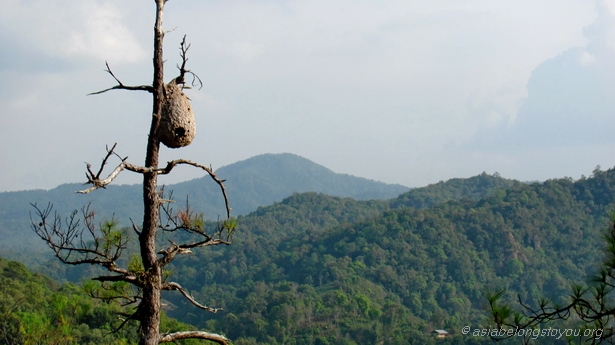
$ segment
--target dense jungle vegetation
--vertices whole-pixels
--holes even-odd
[[[90,298],[82,286],[68,283],[60,284],[41,274],[34,274],[23,265],[17,262],[0,259],[0,344],[13,345],[38,344],[71,344],[100,345],[137,344],[135,323],[128,323],[121,329],[117,330],[122,318],[116,314],[120,309],[117,305]],[[192,326],[183,324],[164,315],[161,330],[169,331],[196,329]],[[183,344],[199,344],[194,341],[187,341]]]
[[[569,295],[571,282],[585,280],[596,273],[605,246],[603,236],[609,226],[615,198],[615,170],[602,171],[597,168],[590,177],[577,180],[566,178],[529,184],[485,174],[466,179],[456,179],[412,190],[394,199],[363,201],[314,193],[297,194],[238,218],[238,227],[233,245],[197,251],[174,262],[170,273],[202,303],[225,310],[216,314],[205,313],[186,303],[181,295],[165,294],[168,315],[178,321],[225,334],[237,344],[490,344],[491,339],[460,334],[463,326],[488,327],[486,291],[504,288],[530,302],[543,297],[562,302]],[[16,334],[38,322],[38,329],[50,336],[64,332],[78,338],[87,333],[100,335],[118,325],[113,306],[90,299],[79,286],[89,274],[84,268],[66,267],[54,261],[46,262],[44,272],[59,281],[71,281],[76,284],[59,285],[48,278],[28,273],[20,264],[3,262],[3,279],[21,279],[10,284],[37,285],[30,298],[22,299],[4,283],[0,315],[6,315],[3,331]],[[116,339],[130,339],[130,324],[126,329],[94,343],[112,342]],[[435,328],[451,332],[451,338],[436,340],[431,333]],[[561,344],[562,339],[540,339],[541,344]],[[5,267],[19,267],[12,278]],[[97,322],[89,323],[89,314],[100,315]],[[521,344],[518,338],[503,342]],[[28,291],[20,285],[14,291]],[[571,321],[566,326],[580,327]]]

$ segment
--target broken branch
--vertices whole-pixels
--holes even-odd
[[[134,86],[128,86],[123,84],[114,74],[111,70],[109,66],[108,62],[105,62],[106,68],[105,72],[109,73],[115,80],[115,81],[119,84],[115,86],[107,89],[96,92],[89,93],[88,95],[95,95],[104,93],[111,90],[115,90],[119,89],[124,90],[132,90],[147,91],[151,93],[153,92],[153,87],[148,85]]]
[[[222,180],[217,177],[212,168],[186,159],[179,159],[168,162],[165,168],[142,167],[133,165],[127,162],[126,161],[128,157],[122,158],[114,152],[116,145],[115,143],[110,150],[107,147],[107,154],[103,160],[100,168],[97,174],[94,174],[91,169],[91,165],[87,163],[87,168],[88,172],[86,174],[88,180],[85,184],[92,184],[92,187],[78,191],[75,193],[85,194],[89,193],[100,188],[104,188],[116,178],[122,170],[126,169],[130,171],[143,174],[155,172],[155,173],[164,175],[170,173],[176,165],[183,164],[190,165],[201,169],[207,172],[210,177],[218,184],[224,197],[227,216],[229,219],[231,210],[229,203],[229,201],[224,184],[225,180]],[[121,163],[104,179],[99,179],[102,171],[108,160],[111,155],[116,155],[121,159]]]
[[[182,59],[182,63],[180,67],[178,64],[177,68],[180,70],[180,74],[175,80],[177,84],[185,84],[185,74],[191,74],[193,78],[191,85],[196,86],[198,81],[199,89],[203,86],[202,80],[196,74],[191,71],[186,69],[186,64],[188,60],[187,56],[187,52],[191,45],[186,43],[186,36],[185,34],[180,45],[180,56]]]
[[[179,164],[184,164],[193,166],[201,169],[207,172],[212,179],[218,184],[224,197],[226,210],[227,214],[227,218],[230,218],[230,214],[231,210],[229,202],[224,184],[225,180],[219,179],[211,167],[208,167],[198,163],[183,159],[179,159],[168,162],[166,167],[158,170],[157,172],[160,174],[166,174],[170,173],[175,166]]]
[[[213,308],[205,306],[199,303],[182,287],[177,283],[173,282],[169,282],[171,283],[166,283],[162,288],[162,290],[174,290],[178,291],[189,301],[194,305],[199,308],[210,312],[215,313],[222,310],[221,308]]]
[[[184,331],[180,332],[177,332],[164,335],[160,338],[159,343],[174,342],[178,340],[187,339],[202,339],[211,341],[217,343],[221,345],[226,345],[230,344],[230,340],[223,336],[218,334],[201,331]]]

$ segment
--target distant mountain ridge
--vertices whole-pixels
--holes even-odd
[[[359,199],[391,199],[411,189],[405,186],[388,184],[354,176],[336,173],[307,159],[294,154],[283,153],[281,154],[263,154],[222,167],[215,172],[220,178],[224,179],[234,216],[246,214],[258,208],[281,200],[295,193],[316,192],[333,196],[348,197]],[[86,195],[75,194],[76,190],[83,189],[83,185],[79,183],[62,184],[52,190],[35,190],[0,193],[0,234],[8,247],[12,243],[22,242],[30,243],[34,235],[30,230],[29,213],[32,209],[29,203],[38,203],[39,207],[51,202],[60,215],[68,215],[72,210],[79,209],[91,202],[93,209],[97,211],[100,220],[114,216],[124,225],[129,225],[129,219],[133,219],[136,223],[140,223],[142,216],[141,185],[110,185],[104,190],[99,190]],[[215,219],[224,214],[224,205],[219,186],[213,182],[208,175],[188,181],[166,186],[165,191],[173,191],[173,197],[181,208],[188,197],[192,208],[204,213],[208,219]],[[36,246],[43,244],[36,238],[34,242]]]
[[[257,156],[220,168],[217,173],[227,180],[227,188],[232,199],[241,195],[251,197],[237,206],[236,213],[245,215],[260,206],[268,205],[281,200],[295,193],[314,192],[321,193],[332,196],[347,197],[359,200],[366,200],[377,199],[384,200],[392,198],[410,190],[411,188],[397,184],[390,184],[345,174],[338,174],[327,168],[295,154],[284,153],[280,154],[265,154]],[[254,181],[254,174],[258,174],[258,180]]]
[[[452,200],[456,200],[467,199],[477,201],[487,196],[497,190],[505,190],[527,184],[516,180],[502,178],[498,173],[490,175],[484,172],[482,174],[467,178],[453,178],[445,182],[443,181],[421,188],[413,189],[399,196],[395,199],[391,201],[391,207],[394,208],[406,207],[419,209],[432,207],[439,204]]]

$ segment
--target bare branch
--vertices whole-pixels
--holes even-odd
[[[159,251],[157,254],[161,254],[164,256],[158,259],[159,266],[163,267],[173,260],[177,254],[192,254],[191,248],[202,247],[221,244],[230,245],[235,226],[234,220],[228,219],[221,224],[219,222],[217,228],[209,233],[205,228],[207,223],[204,219],[202,214],[195,214],[190,208],[188,197],[187,196],[185,208],[175,213],[170,204],[164,204],[160,205],[160,213],[166,217],[166,224],[160,224],[159,226],[162,231],[172,232],[180,230],[201,237],[191,243],[177,244],[170,240],[171,245],[165,249]]]
[[[109,174],[107,178],[103,179],[93,178],[88,178],[88,182],[85,183],[94,185],[89,188],[84,190],[76,191],[76,193],[85,194],[89,193],[100,188],[104,188],[114,180],[119,174],[119,173],[125,169],[130,171],[139,173],[144,174],[154,172],[160,170],[155,168],[148,168],[134,165],[128,162],[122,161],[113,171],[113,172]]]
[[[127,282],[135,285],[140,286],[138,279],[135,275],[132,275],[127,273],[126,275],[110,276],[99,276],[91,279],[96,281],[105,282]]]
[[[227,218],[230,218],[231,209],[229,205],[229,201],[224,184],[225,180],[219,179],[211,167],[208,167],[198,163],[183,159],[176,159],[178,160],[169,161],[165,168],[159,169],[156,171],[160,174],[166,174],[170,173],[175,166],[180,164],[184,164],[193,166],[201,169],[207,172],[212,179],[218,184],[220,188],[224,198],[227,215]]]
[[[178,340],[187,339],[202,339],[211,341],[217,343],[221,345],[230,345],[230,340],[223,336],[218,334],[201,331],[183,331],[181,332],[177,332],[164,335],[160,338],[159,343],[174,342]]]
[[[176,79],[177,84],[182,84],[185,82],[184,78],[187,71],[185,67],[188,60],[187,56],[186,55],[191,45],[186,43],[186,36],[185,34],[180,45],[180,57],[182,58],[182,62],[181,67],[177,66],[180,71],[180,74]]]
[[[117,333],[118,332],[131,320],[135,319],[134,317],[136,313],[130,314],[127,318],[123,319],[120,317],[119,317],[121,321],[122,321],[120,325],[110,332],[109,334]]]
[[[199,303],[183,288],[177,283],[173,282],[170,282],[163,285],[162,290],[174,290],[178,291],[189,301],[194,305],[199,308],[213,313],[218,313],[216,312],[223,310],[220,308],[213,308],[205,306]]]
[[[114,276],[109,276],[107,281],[105,277],[93,278],[93,280],[98,280],[102,283],[96,287],[88,288],[88,293],[91,297],[102,300],[106,302],[116,301],[120,306],[125,307],[139,303],[142,299],[140,295],[141,291],[141,287],[135,288],[135,282],[127,282],[130,284],[123,284],[128,283],[120,279],[115,279]],[[116,311],[116,313],[125,316],[134,316],[134,313],[127,313],[120,311]]]
[[[119,84],[115,86],[107,89],[96,92],[89,93],[88,95],[95,95],[104,93],[111,90],[119,90],[117,89],[126,90],[131,90],[136,91],[134,90],[143,91],[147,91],[151,93],[153,92],[153,87],[149,85],[133,86],[128,86],[123,84],[114,74],[111,70],[109,66],[108,62],[105,62],[106,68],[105,72],[109,73],[115,80],[115,81]]]
[[[170,253],[181,254],[193,254],[191,250],[190,249],[182,248],[182,246],[175,244],[173,241],[169,240],[169,241],[172,245],[166,249],[159,251],[158,254],[160,254],[169,255]]]
[[[123,169],[143,174],[154,172],[158,174],[169,174],[175,166],[181,164],[190,165],[201,169],[207,172],[210,177],[219,185],[224,198],[227,217],[229,219],[231,210],[229,201],[224,184],[225,180],[218,179],[212,168],[186,159],[179,159],[167,162],[167,166],[163,168],[143,167],[134,165],[126,162],[127,157],[122,158],[114,151],[117,144],[114,144],[110,150],[107,146],[107,153],[101,164],[99,171],[95,175],[91,169],[91,165],[87,163],[87,172],[86,176],[88,180],[85,184],[92,184],[92,187],[76,192],[82,194],[86,194],[91,192],[100,188],[104,188],[114,180]],[[104,179],[101,179],[100,176],[111,155],[116,155],[121,159],[121,163]]]
[[[125,167],[124,164],[127,157],[122,159],[122,163],[105,179],[101,180],[100,177],[109,158],[113,155],[117,155],[114,151],[117,144],[116,142],[110,150],[107,146],[107,153],[101,164],[100,168],[97,174],[94,174],[91,169],[91,165],[87,162],[87,171],[86,176],[88,180],[87,184],[92,184],[93,186],[85,190],[77,191],[77,193],[86,194],[90,192],[99,188],[104,188],[116,178],[119,174]]]
[[[107,149],[107,153],[101,164],[98,173],[94,174],[91,169],[91,165],[87,164],[88,173],[85,175],[88,179],[87,184],[92,184],[92,187],[76,192],[82,194],[86,194],[91,192],[100,188],[104,188],[112,182],[124,169],[143,174],[154,172],[158,174],[169,174],[176,165],[183,164],[190,165],[201,169],[207,172],[212,179],[219,185],[224,198],[227,217],[229,219],[231,210],[229,201],[224,184],[225,180],[222,180],[217,177],[212,168],[189,160],[181,159],[174,160],[167,163],[166,167],[162,168],[144,167],[134,165],[126,162],[128,157],[122,158],[114,151],[116,144],[114,144],[111,149]],[[100,176],[108,160],[111,155],[116,155],[121,159],[121,163],[104,179],[101,179]],[[164,199],[160,201],[166,202],[170,200]]]
[[[97,227],[94,220],[94,212],[90,210],[90,205],[84,206],[81,211],[81,218],[77,217],[78,211],[74,211],[63,221],[57,213],[51,214],[53,207],[50,203],[44,210],[40,208],[35,204],[31,204],[35,210],[36,218],[41,220],[35,222],[31,213],[30,217],[32,224],[32,228],[39,237],[41,237],[54,252],[56,257],[66,264],[76,265],[81,264],[96,264],[104,267],[109,271],[128,276],[130,272],[119,267],[116,262],[120,257],[122,252],[126,247],[128,240],[121,232],[112,230],[114,220],[110,221]]]
[[[200,89],[203,85],[202,80],[196,74],[191,71],[186,69],[186,64],[188,60],[187,56],[187,52],[191,45],[186,43],[186,36],[185,34],[180,45],[180,57],[182,58],[182,62],[181,66],[178,65],[177,67],[180,71],[180,75],[175,78],[176,84],[185,84],[185,75],[189,73],[193,77],[191,85],[194,87],[198,84]],[[188,88],[187,86],[183,88]]]
[[[107,153],[102,162],[99,171],[95,174],[91,169],[91,165],[87,162],[87,171],[86,176],[88,180],[85,184],[91,184],[93,186],[84,190],[76,191],[76,193],[85,194],[89,193],[100,188],[105,188],[109,184],[125,169],[143,174],[149,172],[155,171],[156,169],[142,167],[133,165],[127,162],[126,161],[128,157],[121,158],[114,150],[117,144],[115,143],[110,150],[107,146],[106,149]],[[105,179],[101,179],[100,177],[109,159],[113,154],[119,158],[120,158],[121,162]]]
[[[205,240],[188,244],[184,244],[178,245],[174,243],[167,248],[158,252],[164,256],[158,260],[161,267],[163,267],[173,260],[177,254],[192,254],[190,249],[200,247],[223,244],[230,245],[231,243],[230,241],[226,241],[218,238],[213,238],[207,235],[203,235],[207,238]]]
[[[137,236],[140,236],[141,235],[141,231],[139,230],[137,226],[132,219],[131,217],[130,220],[132,224],[133,229],[135,232]]]
[[[158,260],[160,267],[164,267],[165,266],[172,261],[177,254],[193,254],[191,250],[187,248],[182,248],[182,246],[178,245],[173,242],[168,240],[173,244],[167,248],[160,251],[156,254],[161,254],[164,256]]]

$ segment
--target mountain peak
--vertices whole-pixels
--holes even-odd
[[[269,154],[255,156],[221,168],[216,172],[219,177],[227,180],[226,184],[231,199],[239,197],[251,199],[253,203],[248,202],[235,209],[239,214],[245,214],[255,209],[259,206],[267,205],[281,200],[295,193],[314,192],[335,196],[359,199],[390,199],[409,190],[406,186],[388,184],[354,176],[336,173],[329,169],[310,160],[295,154],[287,153]]]
[[[225,183],[233,216],[248,214],[259,207],[281,201],[295,193],[314,192],[341,197],[349,197],[357,199],[391,199],[409,190],[407,187],[387,184],[353,176],[336,173],[303,157],[289,153],[259,155],[219,168],[216,173]],[[81,184],[64,184],[50,190],[21,191],[0,193],[0,219],[4,219],[4,224],[0,226],[0,236],[4,236],[6,243],[16,243],[25,236],[31,238],[34,233],[21,231],[30,227],[29,221],[30,203],[45,205],[49,202],[60,215],[68,214],[75,209],[79,209],[90,202],[102,219],[114,217],[124,225],[129,225],[129,219],[140,219],[142,215],[141,189],[139,185],[113,185],[104,190],[85,195],[75,194],[74,191],[80,188]],[[206,218],[215,219],[225,212],[224,203],[219,186],[207,176],[193,180],[165,186],[165,191],[173,191],[173,198],[181,203],[188,198],[192,209],[205,213]]]
[[[278,175],[282,172],[286,173],[309,174],[333,174],[334,172],[327,168],[299,155],[288,153],[267,153],[251,157],[223,167],[218,170],[218,173],[224,173],[229,171],[244,170],[248,172],[255,168],[260,172],[270,172],[271,174]]]

